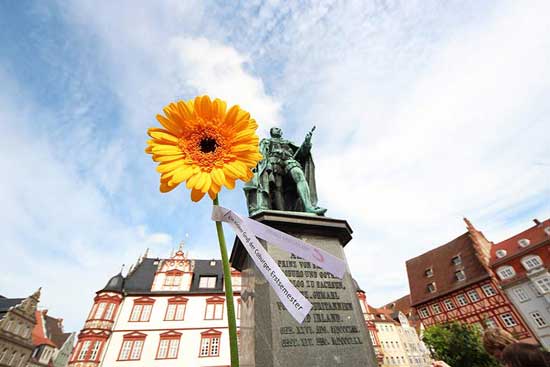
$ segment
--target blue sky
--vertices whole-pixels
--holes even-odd
[[[164,257],[184,239],[191,258],[219,257],[208,201],[192,204],[184,187],[162,196],[158,191],[158,176],[148,155],[144,154],[147,127],[156,125],[154,117],[170,101],[206,93],[243,106],[259,121],[262,137],[272,125],[281,126],[289,139],[299,142],[312,125],[318,126],[313,138],[320,203],[329,209],[328,216],[347,219],[354,230],[354,240],[345,249],[352,271],[373,305],[381,305],[409,292],[404,261],[464,233],[463,215],[467,217],[495,243],[531,225],[531,218],[547,219],[550,212],[550,148],[548,141],[550,82],[550,4],[545,1],[408,1],[306,2],[250,1],[240,3],[193,1],[126,2],[88,1],[55,2],[25,1],[0,3],[0,122],[3,133],[0,161],[5,173],[0,186],[3,274],[0,278],[0,294],[20,298],[43,286],[42,306],[66,320],[67,330],[80,329],[94,294],[123,263],[130,265],[149,247],[151,255]],[[223,205],[245,213],[244,197],[240,188],[221,195]]]

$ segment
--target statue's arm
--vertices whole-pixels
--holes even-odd
[[[312,132],[308,132],[302,144],[297,150],[295,154],[295,156],[298,160],[305,159],[310,153],[312,147],[311,140]]]

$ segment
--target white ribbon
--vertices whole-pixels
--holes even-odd
[[[245,218],[230,210],[219,206],[213,206],[212,219],[216,221],[222,221],[230,224],[255,263],[287,309],[298,322],[301,324],[313,305],[298,291],[255,237],[259,237],[281,248],[315,264],[342,279],[345,272],[345,263],[341,260],[325,251],[317,248],[294,237],[253,220],[249,218]]]

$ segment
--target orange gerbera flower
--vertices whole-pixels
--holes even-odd
[[[250,114],[236,105],[227,110],[225,102],[219,99],[212,100],[206,95],[186,102],[182,101],[170,104],[163,109],[166,116],[156,115],[163,128],[149,128],[148,133],[151,138],[145,151],[152,155],[152,159],[159,163],[157,170],[161,175],[160,182],[160,192],[169,192],[185,180],[187,188],[191,190],[191,199],[197,203],[207,193],[214,200],[223,185],[232,190],[237,179],[248,181],[253,177],[252,170],[263,156],[259,152],[259,139],[256,134],[257,124]]]

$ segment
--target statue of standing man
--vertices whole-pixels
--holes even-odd
[[[306,212],[323,216],[327,209],[317,206],[317,194],[315,182],[315,169],[311,153],[311,138],[315,127],[307,133],[301,146],[296,145],[282,137],[282,129],[273,126],[270,130],[271,138],[261,139],[260,148],[263,158],[258,164],[254,177],[244,188],[247,198],[249,213],[251,215],[263,210],[272,209],[277,210]]]

